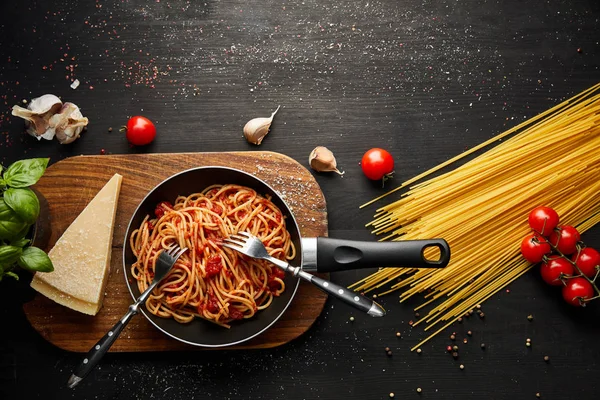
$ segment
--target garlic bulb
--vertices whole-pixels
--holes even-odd
[[[38,98],[33,99],[26,109],[17,105],[13,106],[12,115],[25,119],[26,121],[27,132],[39,140],[43,139],[50,140],[56,136],[61,144],[70,143],[79,137],[79,135],[83,129],[88,123],[88,119],[84,117],[78,107],[72,103],[64,103],[56,96],[50,94],[46,94]]]
[[[246,123],[243,129],[244,136],[248,142],[256,145],[260,145],[262,141],[267,134],[272,123],[273,119],[275,115],[279,110],[280,106],[278,106],[276,110],[273,112],[269,118],[255,118],[251,120]]]
[[[337,168],[336,160],[332,152],[328,148],[321,146],[319,146],[312,150],[309,156],[309,163],[311,167],[315,170],[319,172],[335,172],[341,175],[345,172],[340,172]]]

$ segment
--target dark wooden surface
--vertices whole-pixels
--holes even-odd
[[[102,308],[96,316],[89,316],[66,308],[40,294],[24,305],[24,311],[33,328],[51,343],[64,350],[86,353],[124,314],[133,300],[123,275],[123,246],[129,222],[136,209],[148,192],[165,179],[180,171],[203,166],[226,166],[245,171],[264,181],[284,196],[298,224],[302,238],[327,236],[327,216],[325,199],[315,179],[307,169],[293,159],[278,153],[255,151],[251,152],[165,153],[127,155],[101,155],[72,157],[51,165],[35,187],[49,203],[49,218],[51,222],[51,234],[48,244],[48,251],[73,221],[115,172],[123,176],[114,228],[110,272]],[[327,296],[312,284],[302,282],[290,306],[276,324],[254,339],[236,346],[228,347],[227,350],[270,348],[285,344],[306,332],[322,312]],[[110,350],[114,352],[171,351],[189,351],[206,349],[188,345],[172,339],[157,329],[145,318],[135,318],[126,328]]]
[[[375,183],[365,180],[358,163],[365,150],[373,146],[388,148],[396,159],[396,178],[388,187],[427,169],[600,81],[600,4],[597,0],[567,1],[452,1],[448,0],[284,1],[59,1],[47,2],[25,0],[0,4],[0,95],[3,101],[0,128],[0,156],[5,165],[21,157],[52,156],[52,163],[71,155],[108,153],[121,154],[161,152],[257,150],[242,139],[241,128],[250,117],[265,116],[281,104],[271,132],[259,149],[281,152],[304,164],[314,145],[332,148],[345,175],[314,174],[328,201],[329,236],[374,239],[363,226],[371,219],[375,207],[359,211],[358,206],[384,191]],[[424,346],[422,355],[408,352],[424,336],[422,330],[409,328],[414,303],[398,304],[396,294],[380,299],[389,311],[384,319],[370,319],[331,299],[313,327],[296,341],[270,350],[123,354],[109,354],[98,369],[74,391],[64,385],[81,356],[55,348],[38,335],[26,320],[21,306],[33,296],[24,278],[18,283],[5,280],[0,288],[0,398],[113,399],[386,399],[391,391],[399,398],[448,399],[529,399],[539,392],[544,399],[597,399],[600,346],[600,304],[581,311],[568,307],[533,271],[484,304],[486,318],[454,326]],[[91,122],[82,138],[70,145],[38,141],[22,133],[23,123],[9,116],[10,106],[47,92],[78,104]],[[159,133],[152,146],[131,149],[116,128],[138,113],[157,122]],[[462,338],[466,329],[474,332],[455,362],[445,351],[452,330]],[[332,280],[347,285],[368,272],[332,273]],[[583,236],[588,245],[600,246],[600,232],[597,227]],[[77,90],[69,89],[71,77],[83,83]],[[383,353],[386,345],[393,350],[392,358]],[[529,336],[534,346],[524,347]]]

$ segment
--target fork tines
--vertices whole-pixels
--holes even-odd
[[[188,249],[186,248],[181,249],[178,245],[174,245],[167,250],[165,250],[166,254],[176,259],[177,259]]]
[[[231,235],[223,241],[236,244],[242,246],[249,240],[251,240],[255,238],[254,236],[246,232],[238,232],[237,234]]]
[[[223,239],[224,245],[225,246],[230,248],[234,246],[231,245],[242,247],[245,245],[245,239],[240,237],[235,236],[237,235],[232,235],[225,239]]]

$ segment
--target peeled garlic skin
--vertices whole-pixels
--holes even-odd
[[[28,109],[35,113],[39,114],[43,114],[54,109],[56,113],[60,108],[56,109],[55,110],[55,106],[59,103],[62,107],[62,102],[57,96],[50,94],[45,94],[45,95],[32,99],[28,106]]]
[[[57,140],[62,144],[67,144],[72,142],[78,138],[83,129],[88,123],[88,119],[83,116],[79,108],[74,104],[68,102],[64,104],[59,113],[55,114],[50,120],[51,125],[54,126]]]
[[[265,136],[267,135],[272,122],[272,118],[266,118],[262,117],[260,118],[255,118],[247,122],[243,129],[244,135],[248,142],[256,145],[260,145]]]

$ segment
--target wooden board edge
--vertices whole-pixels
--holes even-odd
[[[176,340],[164,335],[176,348],[164,347],[149,349],[130,350],[132,349],[123,350],[119,345],[117,340],[109,352],[114,353],[149,353],[195,351],[242,350],[255,350],[276,348],[296,340],[305,334],[313,327],[317,320],[322,314],[328,298],[327,294],[323,292],[319,292],[319,297],[317,301],[321,304],[316,314],[315,318],[310,318],[310,323],[302,326],[303,329],[297,333],[294,337],[288,340],[284,340],[253,344],[253,342],[261,340],[261,335],[257,336],[246,343],[232,346],[216,347],[206,347],[190,345]],[[30,318],[31,313],[27,312],[27,308],[33,306],[33,300],[23,304],[23,310],[28,322],[36,333],[39,336],[55,348],[74,353],[84,354],[88,352],[92,346],[86,347],[71,347],[72,341],[68,341],[52,340],[45,334],[45,330],[41,326],[34,324]],[[329,279],[329,273],[321,273],[316,275],[325,279]],[[145,318],[141,313],[134,318]],[[41,301],[53,301],[45,298]],[[43,296],[36,292],[36,297]],[[99,335],[98,340],[103,336]],[[125,314],[126,310],[122,312]]]

